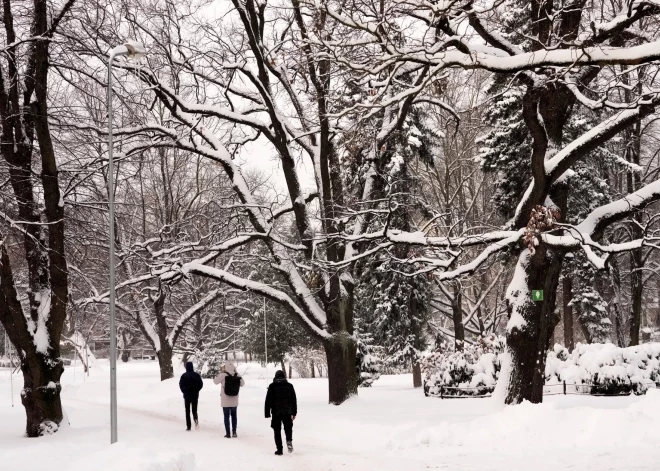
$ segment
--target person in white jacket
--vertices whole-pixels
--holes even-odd
[[[214,379],[214,384],[221,384],[221,405],[223,409],[224,422],[226,433],[225,438],[237,438],[237,409],[239,402],[239,393],[240,387],[244,387],[245,383],[243,378],[237,375],[235,367],[231,363],[227,362],[222,368],[220,373]],[[230,435],[230,416],[231,418],[231,426],[232,435]]]

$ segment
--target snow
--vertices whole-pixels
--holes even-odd
[[[649,202],[658,198],[660,194],[660,180],[653,182],[630,194],[618,200],[595,209],[577,227],[578,232],[588,234],[592,234],[598,225],[602,221],[635,208],[639,208]]]
[[[388,471],[438,469],[457,471],[554,471],[568,468],[583,471],[652,471],[660,468],[660,452],[656,449],[660,436],[660,391],[650,390],[647,395],[610,398],[582,396],[551,396],[541,405],[525,404],[503,408],[490,399],[444,400],[424,397],[421,391],[412,389],[412,375],[384,376],[340,407],[328,405],[326,379],[294,379],[300,410],[294,426],[294,454],[282,457],[273,457],[274,446],[268,420],[263,418],[263,402],[267,380],[273,376],[273,366],[267,371],[255,364],[237,366],[246,379],[239,409],[238,439],[224,440],[218,388],[206,379],[200,398],[200,431],[184,432],[183,404],[177,378],[160,383],[157,362],[135,362],[118,364],[119,443],[109,446],[108,374],[94,369],[85,383],[73,380],[72,368],[67,368],[62,378],[64,407],[72,423],[50,436],[37,439],[22,438],[25,416],[19,400],[14,408],[10,406],[8,369],[0,370],[0,462],[5,470],[38,471],[49,469],[71,471],[216,471],[220,469],[294,471],[381,470]],[[20,375],[14,375],[14,394],[22,387]]]
[[[105,447],[81,458],[75,458],[66,471],[89,471],[92,463],[94,471],[117,471],[117,463],[121,463],[121,471],[196,471],[194,454],[182,451],[152,450],[129,444],[119,442],[113,446]]]
[[[527,268],[530,262],[531,254],[529,249],[525,249],[520,255],[513,276],[506,293],[506,297],[510,305],[511,313],[510,318],[507,324],[507,332],[512,332],[514,328],[522,331],[527,324],[521,312],[525,305],[531,302],[531,294],[527,285]]]
[[[38,312],[38,316],[36,326],[32,323],[29,323],[34,330],[32,331],[33,341],[37,351],[45,355],[48,353],[50,342],[50,338],[48,333],[47,322],[50,316],[51,300],[51,294],[50,289],[46,288],[35,294],[35,300],[39,303]]]
[[[440,64],[460,66],[466,68],[484,68],[491,71],[510,72],[547,66],[572,66],[576,64],[586,65],[619,63],[628,64],[633,64],[655,60],[660,56],[660,41],[654,41],[639,46],[618,48],[614,47],[594,47],[567,49],[543,50],[516,54],[512,56],[504,57],[497,54],[482,52],[483,48],[473,44],[468,44],[472,54],[466,54],[457,50],[448,51],[444,50],[434,53],[433,49],[440,49],[443,43],[434,44],[431,48],[423,52],[390,49],[393,55],[400,54],[405,58],[411,60],[417,60],[423,63],[438,65]]]

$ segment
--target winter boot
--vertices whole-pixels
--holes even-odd
[[[198,420],[195,420],[195,429],[198,430],[199,430],[199,424]]]
[[[232,434],[232,438],[237,438],[237,434],[235,430]]]
[[[288,453],[292,453],[293,452],[293,448],[292,441],[286,441],[287,445]]]
[[[283,451],[281,450],[277,450],[275,453],[275,455],[281,456],[283,455]]]
[[[229,433],[225,433],[227,434],[223,437],[226,438],[231,438],[231,435]]]

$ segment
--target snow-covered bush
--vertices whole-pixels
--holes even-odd
[[[500,355],[504,350],[505,341],[503,337],[491,335],[480,339],[476,344],[466,344],[463,351],[456,351],[438,350],[428,355],[422,360],[423,386],[426,395],[439,395],[444,388],[447,395],[482,395],[490,393],[494,390],[500,370]]]
[[[571,354],[562,345],[556,345],[548,354],[545,371],[546,385],[560,384],[565,381],[568,387],[579,389],[579,384],[593,385],[590,389],[592,394],[618,395],[632,392],[638,395],[643,394],[650,388],[655,388],[660,379],[660,343],[648,343],[633,347],[621,348],[610,343],[602,344],[578,344]]]
[[[575,392],[608,395],[616,395],[632,393],[640,395],[660,384],[660,343],[648,343],[633,347],[621,348],[610,343],[602,344],[582,344],[578,343],[572,353],[558,343],[548,353],[545,370],[545,384],[549,393],[561,393],[560,385],[565,381],[568,392]],[[494,391],[501,365],[500,355],[504,350],[506,339],[492,335],[473,345],[466,345],[464,351],[438,350],[427,356],[422,363],[424,390],[426,395],[439,395],[444,388],[444,395],[483,395]]]
[[[224,358],[225,352],[220,349],[210,348],[202,351],[196,351],[194,357],[195,367],[203,378],[214,378],[220,371],[226,360]]]

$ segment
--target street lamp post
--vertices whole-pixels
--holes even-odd
[[[115,319],[115,242],[114,219],[114,176],[112,119],[112,67],[114,59],[119,56],[135,57],[139,55],[143,55],[147,52],[142,45],[134,42],[128,42],[114,48],[109,52],[107,96],[108,118],[108,184],[109,218],[109,308],[110,324],[109,328],[110,346],[110,396],[111,418],[111,444],[116,443],[118,438],[117,429],[117,395],[116,372],[117,345]]]
[[[266,299],[264,295],[263,299],[264,321],[264,343],[265,353],[266,377],[266,381],[268,381],[268,366],[267,345],[267,334],[266,313]]]

